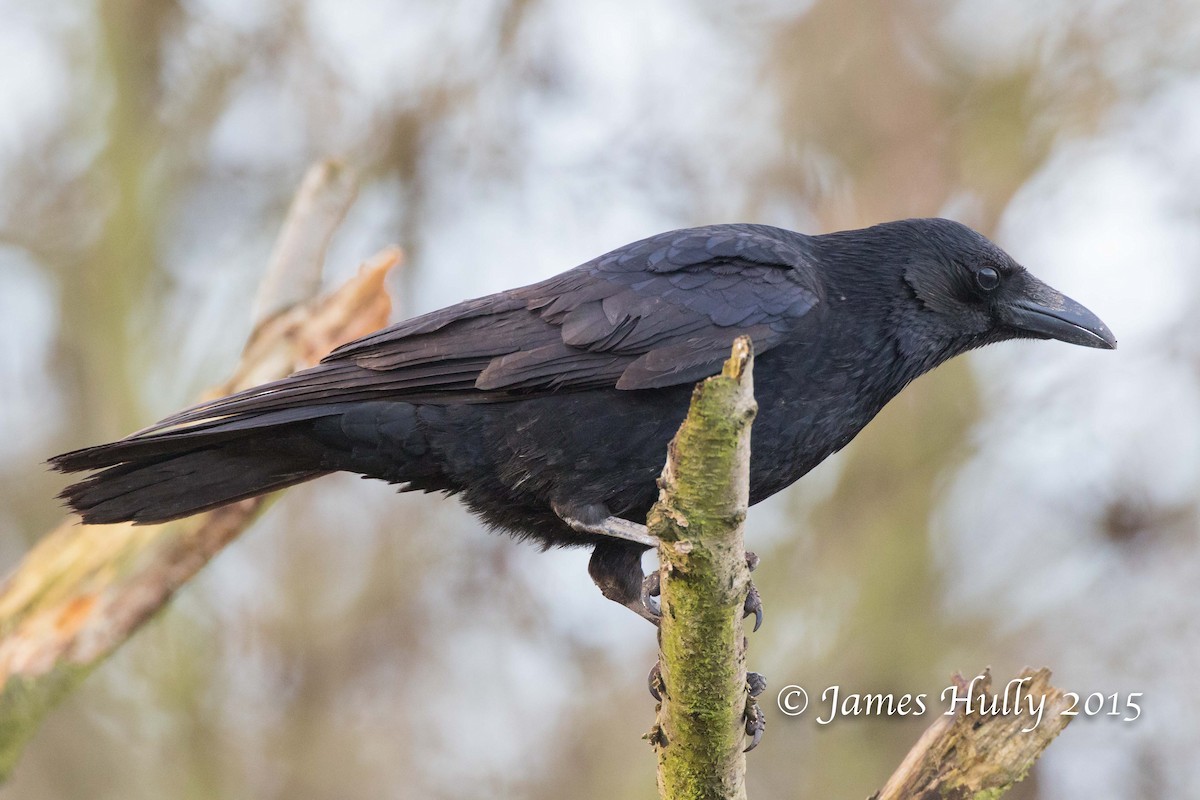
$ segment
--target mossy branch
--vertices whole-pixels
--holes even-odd
[[[81,525],[72,516],[38,542],[0,588],[0,780],[7,777],[47,711],[119,647],[218,552],[250,525],[267,501],[262,496],[164,525]],[[386,249],[364,265],[359,274],[333,293],[317,298],[326,242],[343,218],[354,196],[354,183],[340,164],[325,161],[311,169],[298,193],[264,279],[288,300],[285,307],[260,294],[258,322],[230,379],[206,395],[219,396],[281,377],[315,362],[334,347],[385,325],[391,308],[383,277],[401,258],[397,248]],[[297,285],[307,287],[304,297],[294,294]]]
[[[660,499],[649,515],[649,529],[659,540],[662,618],[659,636],[663,699],[651,739],[657,750],[659,795],[670,800],[745,798],[745,713],[747,704],[743,607],[750,582],[743,542],[743,523],[748,504],[750,426],[756,412],[752,381],[752,350],[749,338],[739,336],[721,375],[703,381],[694,392],[689,413],[671,444],[662,478]]]

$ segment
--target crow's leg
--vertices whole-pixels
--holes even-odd
[[[643,575],[640,559],[646,549],[657,547],[659,541],[648,533],[647,526],[611,515],[606,507],[597,504],[585,505],[570,505],[551,503],[555,513],[575,531],[606,537],[595,545],[589,565],[589,572],[604,596],[627,607],[657,626],[660,615],[650,597],[649,584],[657,585],[657,571],[649,577]]]
[[[660,615],[651,599],[659,594],[659,577],[656,572],[642,579],[638,605],[633,605],[627,593],[628,574],[634,572],[641,577],[640,559],[641,549],[637,549],[638,556],[636,571],[623,562],[615,569],[626,573],[618,577],[606,563],[613,558],[607,549],[601,552],[601,545],[596,546],[589,569],[593,579],[601,589],[605,596],[631,608],[637,613],[657,624]],[[552,507],[557,515],[576,531],[594,534],[617,540],[614,544],[632,543],[649,548],[658,547],[658,540],[650,535],[645,525],[609,515],[606,509],[598,505],[578,506],[566,506],[555,503]],[[745,601],[743,617],[755,616],[754,632],[759,629],[763,620],[763,607],[758,590],[751,580]],[[752,573],[760,560],[754,552],[746,552],[746,563]]]
[[[647,548],[641,544],[621,539],[605,539],[595,545],[589,563],[588,572],[605,597],[628,608],[657,626],[660,616],[652,604],[643,602],[643,585],[648,579],[642,574],[641,557]]]
[[[623,605],[657,626],[661,619],[661,613],[654,600],[660,593],[660,576],[656,570],[647,576],[642,573],[641,557],[647,548],[656,547],[659,542],[648,533],[645,526],[612,516],[594,506],[570,510],[554,505],[555,512],[575,530],[609,537],[596,543],[589,564],[589,573],[605,597]],[[765,688],[765,680],[757,673],[749,672],[747,676],[748,698],[745,714],[747,734],[753,738],[746,752],[758,745],[765,727],[765,718],[755,699]],[[743,618],[755,615],[754,631],[759,630],[763,617],[763,608],[759,593],[751,580],[744,604]],[[648,676],[648,688],[653,697],[660,702],[666,689],[662,679],[660,664],[656,661]],[[760,560],[754,552],[746,552],[747,568],[753,573]]]
[[[646,548],[658,547],[659,541],[650,535],[645,525],[629,521],[609,514],[607,510],[600,505],[571,506],[552,503],[552,507],[556,514],[575,531],[608,537],[642,545]]]

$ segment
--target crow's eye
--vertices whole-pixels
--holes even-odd
[[[996,269],[989,267],[985,267],[978,270],[975,274],[975,279],[978,286],[985,291],[990,291],[996,288],[1000,282],[1000,274]]]

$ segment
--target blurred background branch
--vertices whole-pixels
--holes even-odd
[[[165,525],[81,525],[72,517],[40,540],[0,588],[0,778],[8,777],[26,741],[33,735],[46,712],[158,611],[199,569],[250,525],[268,500],[260,497]],[[327,296],[318,296],[326,243],[343,218],[354,192],[342,166],[326,161],[312,168],[297,194],[264,281],[278,297],[266,298],[263,306],[275,312],[259,319],[232,378],[209,393],[215,397],[285,376],[313,363],[334,347],[385,325],[392,305],[382,285],[387,272],[400,261],[397,249],[384,251],[363,266],[357,276]]]

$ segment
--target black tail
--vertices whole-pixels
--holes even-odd
[[[59,496],[88,523],[112,523],[117,522],[156,523],[182,517],[306,481],[333,471],[323,464],[321,449],[311,436],[312,421],[275,423],[266,414],[254,423],[238,422],[134,436],[111,443],[54,456],[49,463],[62,472],[101,470],[65,489]]]

